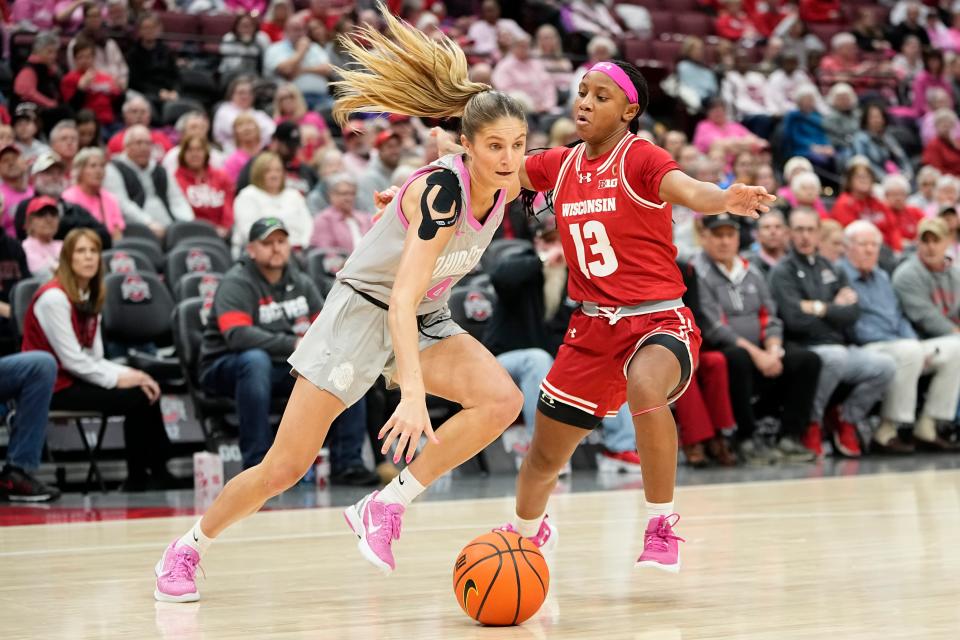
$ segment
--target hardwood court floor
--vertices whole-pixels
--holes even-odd
[[[643,529],[642,494],[632,491],[555,495],[550,512],[560,531],[560,547],[553,562],[550,598],[536,616],[519,628],[480,628],[460,612],[451,591],[451,573],[456,551],[472,537],[503,521],[513,505],[507,498],[418,503],[408,511],[401,541],[396,544],[399,568],[386,579],[362,561],[338,509],[263,512],[235,527],[219,539],[203,562],[208,578],[200,582],[202,602],[183,605],[154,602],[152,568],[165,545],[193,522],[191,517],[4,528],[0,534],[0,638],[22,638],[211,640],[240,638],[383,639],[490,639],[593,638],[665,639],[724,638],[789,639],[960,638],[960,470],[915,473],[689,487],[680,489],[676,498],[684,516],[677,531],[688,540],[682,547],[684,568],[678,576],[632,569]]]

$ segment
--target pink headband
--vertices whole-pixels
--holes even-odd
[[[638,104],[638,93],[636,88],[625,72],[618,66],[609,62],[600,62],[593,65],[587,72],[597,71],[610,77],[625,94],[630,104]]]

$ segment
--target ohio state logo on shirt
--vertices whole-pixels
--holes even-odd
[[[225,193],[206,184],[189,185],[185,194],[189,203],[194,207],[203,208],[213,208],[223,206],[225,199]]]
[[[205,251],[198,249],[194,249],[189,251],[185,261],[187,271],[191,273],[200,272],[207,272],[212,271],[212,263],[210,257]]]
[[[121,296],[124,301],[135,303],[139,303],[151,299],[152,296],[149,284],[140,275],[128,275],[121,285]]]

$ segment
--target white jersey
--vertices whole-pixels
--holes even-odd
[[[456,175],[460,186],[462,206],[459,218],[454,224],[456,231],[438,258],[427,291],[417,310],[417,315],[424,315],[442,309],[446,304],[452,287],[465,275],[472,271],[490,242],[504,215],[506,192],[501,189],[492,209],[482,224],[475,219],[470,199],[470,178],[460,155],[447,155],[416,171],[405,183],[374,226],[363,238],[336,277],[354,289],[388,305],[397,274],[409,223],[401,208],[402,199],[407,187],[414,179],[439,169],[449,169]]]

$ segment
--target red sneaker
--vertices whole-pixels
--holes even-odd
[[[596,457],[599,472],[633,474],[637,474],[641,472],[641,460],[636,450],[620,452],[613,452],[604,448]]]
[[[837,427],[834,431],[832,437],[834,446],[837,452],[841,455],[848,458],[858,458],[862,455],[856,426],[843,420],[839,420]]]
[[[801,444],[814,453],[818,458],[823,456],[822,435],[820,423],[813,422],[808,426],[801,439]]]

